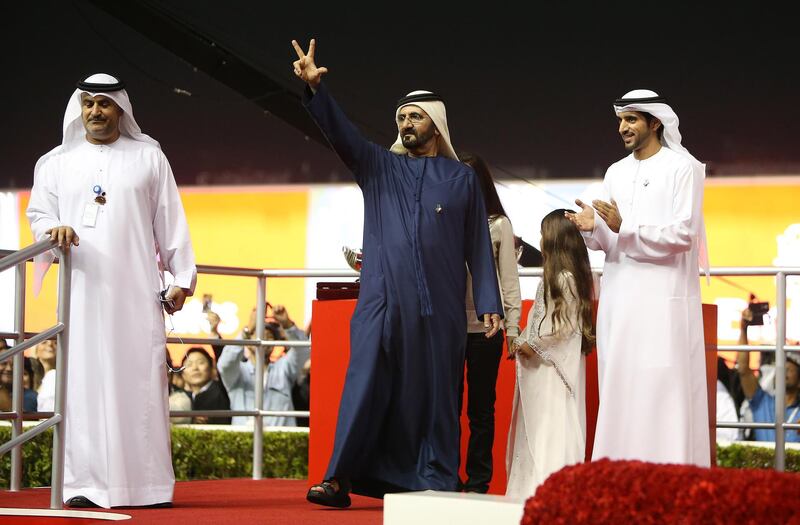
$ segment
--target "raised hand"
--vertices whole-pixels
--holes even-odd
[[[206,312],[206,316],[209,322],[211,334],[219,335],[218,332],[218,327],[221,322],[221,319],[219,315],[212,311]]]
[[[314,61],[315,47],[315,39],[311,39],[309,45],[308,51],[306,54],[295,39],[291,41],[299,59],[293,62],[293,66],[295,75],[300,78],[309,85],[312,89],[316,90],[321,80],[322,75],[327,73],[328,69],[324,67],[317,67]]]
[[[598,200],[594,200],[592,204],[594,208],[600,216],[606,223],[613,232],[618,233],[621,225],[622,219],[616,202],[612,198],[610,204],[604,201]]]
[[[276,305],[273,310],[274,316],[276,321],[280,324],[282,328],[287,329],[291,327],[294,323],[290,318],[285,306],[281,305]]]
[[[565,212],[565,217],[573,223],[581,231],[586,231],[591,232],[594,228],[594,211],[592,207],[584,203],[580,199],[576,199],[575,202],[581,209],[581,211],[577,213],[569,212]]]

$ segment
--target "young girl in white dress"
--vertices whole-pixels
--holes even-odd
[[[538,287],[534,304],[528,316],[525,331],[513,342],[511,352],[516,356],[516,383],[506,461],[508,475],[507,496],[523,499],[530,497],[549,475],[565,466],[583,461],[585,454],[585,355],[590,352],[594,341],[592,319],[593,283],[587,250],[579,231],[565,217],[563,208],[546,215],[541,224],[541,249],[543,257],[543,277]]]

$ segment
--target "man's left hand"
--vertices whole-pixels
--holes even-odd
[[[171,286],[165,297],[168,300],[172,300],[172,306],[165,303],[164,308],[169,315],[181,310],[186,299],[186,291],[179,287]]]
[[[490,338],[494,336],[498,331],[500,327],[500,318],[499,314],[494,313],[490,314],[486,313],[488,314],[484,314],[484,326],[486,331],[485,338]]]
[[[614,199],[612,199],[610,204],[604,201],[598,200],[592,201],[593,207],[608,226],[613,232],[618,233],[621,225],[622,219],[617,204]]]

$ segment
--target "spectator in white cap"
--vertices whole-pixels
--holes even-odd
[[[120,79],[106,74],[95,74],[78,83],[66,106],[62,144],[40,158],[35,168],[34,183],[27,213],[35,239],[53,238],[67,251],[72,246],[71,306],[66,407],[54,407],[66,415],[64,501],[70,507],[167,506],[172,502],[174,479],[171,458],[164,348],[166,344],[162,306],[169,313],[180,310],[187,295],[192,295],[196,278],[194,256],[184,212],[169,163],[155,140],[142,133],[134,118],[131,103]],[[166,290],[159,266],[172,272],[174,283]],[[47,260],[37,266],[37,282],[41,279]]]
[[[599,408],[592,458],[635,459],[654,462],[710,465],[710,457],[704,338],[700,294],[699,267],[708,268],[702,208],[705,168],[681,144],[677,115],[661,96],[650,90],[633,90],[613,103],[623,143],[630,155],[609,166],[604,179],[605,200],[594,200],[590,206],[576,199],[582,211],[566,214],[582,231],[588,248],[606,252],[597,320]]]

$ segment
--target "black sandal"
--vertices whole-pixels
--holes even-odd
[[[84,496],[79,495],[68,499],[65,503],[66,506],[72,508],[99,508],[99,506]]]
[[[350,490],[349,483],[345,483],[339,480],[335,480],[339,482],[339,490],[334,489],[333,479],[328,479],[311,487],[308,492],[306,498],[309,502],[325,506],[339,508],[348,508],[351,504],[351,499],[349,495]],[[322,489],[321,491],[314,489]]]

